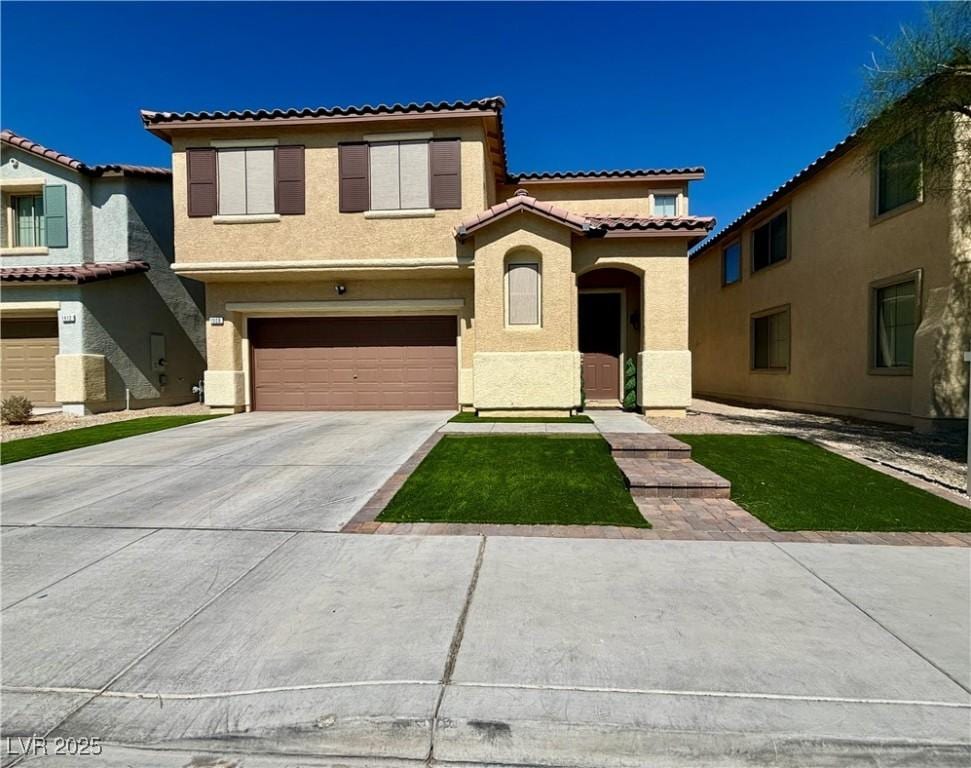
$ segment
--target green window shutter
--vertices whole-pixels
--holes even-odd
[[[49,185],[44,187],[44,211],[46,227],[46,242],[48,247],[67,247],[68,241],[66,210],[66,185]]]

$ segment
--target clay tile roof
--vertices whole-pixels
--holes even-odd
[[[692,259],[706,252],[717,243],[723,241],[742,228],[744,224],[765,210],[785,195],[810,179],[855,147],[859,143],[860,131],[855,131],[813,161],[739,216],[715,235],[695,248],[690,255]]]
[[[684,233],[703,237],[715,226],[715,219],[711,217],[647,217],[615,216],[600,214],[576,214],[547,202],[539,201],[520,189],[513,197],[461,222],[455,230],[456,238],[465,239],[479,229],[518,211],[526,211],[563,225],[592,237],[624,233]]]
[[[482,99],[430,102],[401,104],[402,103],[352,106],[341,106],[306,108],[267,108],[222,111],[176,112],[163,112],[141,109],[141,118],[146,127],[168,123],[221,120],[281,120],[297,118],[347,117],[381,115],[399,115],[477,111],[499,111],[506,105],[501,96],[495,96]]]
[[[696,217],[692,216],[678,217],[646,217],[614,216],[594,214],[585,214],[587,220],[596,225],[610,231],[685,231],[696,232],[700,231],[709,232],[715,225],[715,219],[711,217]]]
[[[484,226],[518,211],[528,211],[569,227],[578,231],[585,231],[590,225],[585,217],[575,214],[546,202],[542,202],[533,197],[524,194],[520,191],[513,197],[461,222],[455,230],[456,236],[462,239]]]
[[[89,166],[82,162],[65,154],[49,148],[4,128],[0,133],[0,142],[15,147],[86,175],[94,177],[113,175],[166,178],[171,176],[171,171],[165,168],[145,166],[118,164],[106,164]]]
[[[502,112],[506,102],[500,95],[485,98],[466,100],[365,105],[304,108],[267,108],[223,111],[175,112],[141,110],[140,114],[145,130],[171,142],[171,128],[192,128],[194,123],[268,122],[340,120],[350,118],[428,116],[478,113],[494,116],[496,123],[495,130],[487,135],[490,157],[498,179],[507,177],[505,146]]]
[[[661,176],[688,176],[702,179],[706,170],[701,166],[695,167],[644,169],[625,169],[590,171],[558,172],[533,172],[514,174],[510,174],[507,179],[508,183],[518,183],[530,181],[566,181],[589,180],[636,180]]]
[[[99,281],[127,275],[145,272],[151,268],[145,261],[128,261],[115,263],[89,263],[81,265],[26,267],[8,267],[0,269],[0,282],[66,282],[74,284],[80,284]]]

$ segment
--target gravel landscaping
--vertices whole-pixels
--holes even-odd
[[[731,405],[696,399],[689,410],[687,418],[648,418],[648,422],[664,432],[682,434],[782,434],[796,436],[877,467],[883,467],[962,495],[966,478],[967,443],[965,433],[920,434],[904,428],[850,420],[837,417]]]
[[[0,441],[4,442],[99,425],[153,416],[184,416],[207,415],[210,408],[196,403],[177,406],[148,408],[128,411],[117,411],[87,416],[74,416],[56,412],[34,416],[30,423],[23,425],[0,424]]]

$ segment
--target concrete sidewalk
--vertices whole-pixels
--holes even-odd
[[[42,734],[102,737],[106,746],[95,764],[88,758],[51,762],[59,765],[228,765],[241,758],[246,766],[470,764],[602,766],[795,765],[966,765],[971,757],[971,632],[969,582],[971,552],[965,549],[790,544],[340,535],[308,532],[5,528],[3,534],[3,732],[8,737]]]

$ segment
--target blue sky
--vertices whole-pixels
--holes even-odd
[[[508,158],[511,171],[705,165],[709,177],[693,188],[692,212],[717,216],[721,227],[849,132],[848,106],[861,85],[861,69],[877,46],[873,36],[892,37],[901,23],[920,23],[925,7],[919,3],[389,4],[245,3],[1,3],[2,125],[89,163],[120,162],[169,165],[167,145],[141,129],[138,108],[166,110],[307,106],[504,96]]]

